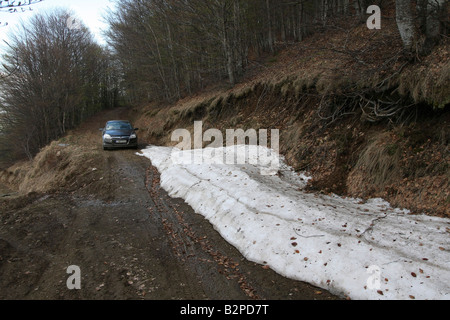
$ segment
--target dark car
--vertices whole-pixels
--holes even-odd
[[[138,138],[136,132],[139,128],[134,128],[129,121],[117,120],[112,121],[108,121],[103,129],[101,127],[102,134],[103,148],[104,150],[116,148],[133,148],[137,149],[138,145]]]

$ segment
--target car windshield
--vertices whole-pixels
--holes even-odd
[[[106,130],[131,130],[132,128],[131,124],[126,122],[111,122],[106,124]]]

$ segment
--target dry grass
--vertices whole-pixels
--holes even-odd
[[[72,190],[78,188],[86,181],[92,178],[95,173],[95,168],[100,159],[100,155],[98,151],[97,152],[75,145],[61,146],[61,141],[55,141],[46,147],[37,155],[33,161],[20,163],[4,171],[0,175],[0,179],[5,182],[16,190],[23,194],[31,192],[45,193],[50,192],[57,192],[63,190]]]
[[[417,103],[424,102],[429,104],[437,108],[443,108],[450,103],[450,56],[448,40],[446,40],[432,52],[429,56],[424,58],[421,62],[413,66],[407,67],[398,78],[394,78],[392,84],[398,85],[398,91],[400,94],[412,97],[413,101]]]
[[[86,120],[80,127],[67,133],[65,137],[53,142],[42,149],[33,160],[20,162],[7,169],[0,172],[0,181],[21,194],[66,192],[88,187],[92,182],[101,178],[104,173],[105,159],[101,144],[101,136],[98,129],[102,127],[107,120],[122,118],[126,113],[126,109],[116,109],[103,112]],[[103,182],[107,183],[106,176]]]
[[[393,206],[408,208],[416,213],[426,213],[433,215],[450,217],[450,152],[448,148],[448,134],[443,134],[442,130],[447,127],[448,116],[441,121],[434,119],[406,127],[396,127],[376,133],[369,139],[365,148],[359,156],[357,163],[348,176],[347,182],[349,195],[360,197],[381,197],[390,201]]]
[[[349,188],[349,192],[363,197],[367,197],[377,189],[384,190],[385,187],[402,178],[400,165],[401,151],[399,145],[393,141],[391,132],[386,131],[376,134],[370,138],[366,147],[360,155],[355,167],[348,176],[347,183]]]

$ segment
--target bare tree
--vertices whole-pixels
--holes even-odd
[[[112,12],[108,18],[111,28],[108,33],[110,44],[120,62],[128,95],[137,100],[156,100],[173,101],[202,88],[211,83],[226,80],[232,85],[238,82],[248,64],[249,54],[260,56],[264,54],[275,54],[280,47],[293,42],[299,41],[319,30],[326,32],[346,20],[365,23],[368,17],[366,11],[370,1],[364,0],[191,0],[124,0],[119,3],[116,11]],[[439,39],[439,21],[435,18],[441,14],[445,0],[418,0],[416,5],[425,7],[424,21],[420,23],[414,4],[411,0],[377,0],[373,2],[383,8],[396,6],[396,18],[400,35],[405,47],[409,51],[414,49],[418,41],[417,27],[426,29],[430,39]]]
[[[403,43],[405,49],[409,51],[413,50],[414,43],[416,39],[416,34],[415,30],[413,13],[412,8],[412,2],[409,0],[396,0],[396,18],[397,24]]]
[[[20,147],[26,156],[34,155],[40,148],[78,124],[88,115],[108,106],[108,91],[113,91],[107,74],[112,69],[108,66],[109,56],[93,40],[92,35],[86,27],[70,28],[66,22],[72,14],[62,9],[48,14],[35,15],[28,23],[22,23],[18,32],[9,40],[9,48],[2,58],[5,62],[3,67],[6,72],[14,71],[0,83],[1,89],[0,105],[4,112],[0,126],[3,133],[24,143],[16,145],[16,149]]]
[[[396,19],[399,32],[403,42],[404,48],[408,51],[417,51],[423,53],[430,52],[431,48],[438,43],[441,34],[443,30],[442,26],[448,22],[448,0],[419,0],[414,2],[407,0],[396,0]],[[426,41],[419,41],[420,38],[424,38]]]
[[[441,33],[441,27],[442,23],[446,18],[448,21],[448,1],[444,0],[427,0],[426,15],[426,46],[431,47],[437,42]]]

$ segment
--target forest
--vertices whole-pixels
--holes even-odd
[[[108,34],[112,46],[122,66],[122,70],[128,93],[135,99],[162,99],[173,101],[204,87],[209,83],[226,79],[231,85],[235,84],[244,73],[250,60],[267,53],[274,54],[283,44],[300,41],[316,32],[325,32],[341,27],[348,17],[358,17],[359,23],[365,23],[368,18],[367,9],[370,5],[376,4],[383,11],[391,10],[394,5],[393,1],[343,0],[302,0],[298,1],[286,0],[225,0],[203,1],[199,0],[181,1],[170,0],[148,1],[123,1],[116,11],[110,15],[108,20],[111,27]],[[399,32],[402,38],[406,51],[418,50],[423,53],[431,48],[445,31],[441,28],[448,18],[446,1],[419,1],[412,7],[412,1],[396,0],[395,5]]]
[[[411,64],[430,53],[435,45],[448,38],[448,1],[439,0],[208,0],[123,0],[106,17],[110,27],[106,32],[108,45],[103,47],[95,42],[91,33],[85,26],[71,29],[67,22],[71,12],[61,10],[37,16],[20,26],[19,31],[7,43],[8,50],[2,53],[0,113],[0,140],[1,162],[5,164],[25,157],[30,159],[44,146],[78,125],[89,116],[103,109],[115,107],[121,104],[138,105],[154,101],[168,104],[198,92],[215,83],[225,83],[232,88],[243,78],[251,63],[259,63],[262,58],[275,57],[279,51],[293,43],[298,43],[317,34],[345,28],[355,24],[365,24],[372,13],[366,9],[372,4],[381,9],[381,19],[390,19],[386,13],[392,13],[404,48],[373,68],[387,67],[400,56]],[[358,53],[344,48],[341,52],[352,57],[363,65],[370,65],[370,61],[364,61]],[[379,42],[384,48],[390,44]]]

